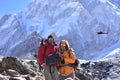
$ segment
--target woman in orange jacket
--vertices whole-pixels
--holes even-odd
[[[62,40],[59,45],[59,52],[58,50],[59,55],[61,58],[61,60],[58,65],[59,69],[60,77],[59,75],[59,80],[63,80],[69,77],[70,77],[74,80],[75,80],[75,76],[73,75],[75,75],[74,70],[75,69],[71,66],[70,65],[75,62],[76,57],[75,56],[73,50],[70,48],[67,40]]]

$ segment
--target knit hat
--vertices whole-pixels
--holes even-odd
[[[60,45],[59,43],[59,47],[61,44],[65,44],[67,49],[71,48],[70,47],[69,44],[67,40],[61,40]]]
[[[49,38],[47,39],[52,38],[54,39],[52,35],[51,34],[47,37]]]

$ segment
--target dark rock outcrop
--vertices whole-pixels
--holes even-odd
[[[42,72],[41,74],[36,70],[38,69],[37,62],[34,60],[26,60],[20,59],[16,57],[2,57],[4,58],[0,58],[0,80],[34,80],[35,79],[40,80],[44,80],[44,75],[43,77]],[[40,77],[40,79],[38,79],[36,78]]]
[[[5,57],[4,59],[3,57],[2,63],[1,61],[2,67],[4,70],[11,69],[15,70],[16,71],[21,74],[25,75],[26,74],[31,74],[32,76],[36,76],[35,75],[34,71],[31,70],[27,68],[27,65],[26,67],[24,62],[24,65],[21,60],[15,57]]]
[[[78,68],[75,72],[76,77],[81,80],[93,80],[93,76],[87,73],[82,73]]]

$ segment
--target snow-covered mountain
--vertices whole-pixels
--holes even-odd
[[[70,45],[74,50],[78,58],[87,59],[99,59],[105,57],[113,50],[120,47],[119,45],[112,47],[114,45],[118,42],[120,41],[120,20],[119,22],[120,16],[120,11],[119,7],[114,4],[114,3],[107,0],[54,0],[56,1],[50,0],[32,0],[25,9],[18,13],[3,16],[0,21],[0,54],[5,56],[10,55],[15,55],[19,57],[27,58],[31,58],[31,55],[37,52],[38,46],[39,46],[39,42],[42,37],[47,38],[48,34],[53,34],[55,37],[56,42],[59,43],[59,41],[63,39],[67,39],[69,41]],[[107,34],[98,34],[99,31],[105,33]]]
[[[118,0],[109,0],[118,7],[120,8],[120,1]]]

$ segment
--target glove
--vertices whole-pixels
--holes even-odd
[[[60,62],[63,64],[65,63],[64,59]]]

